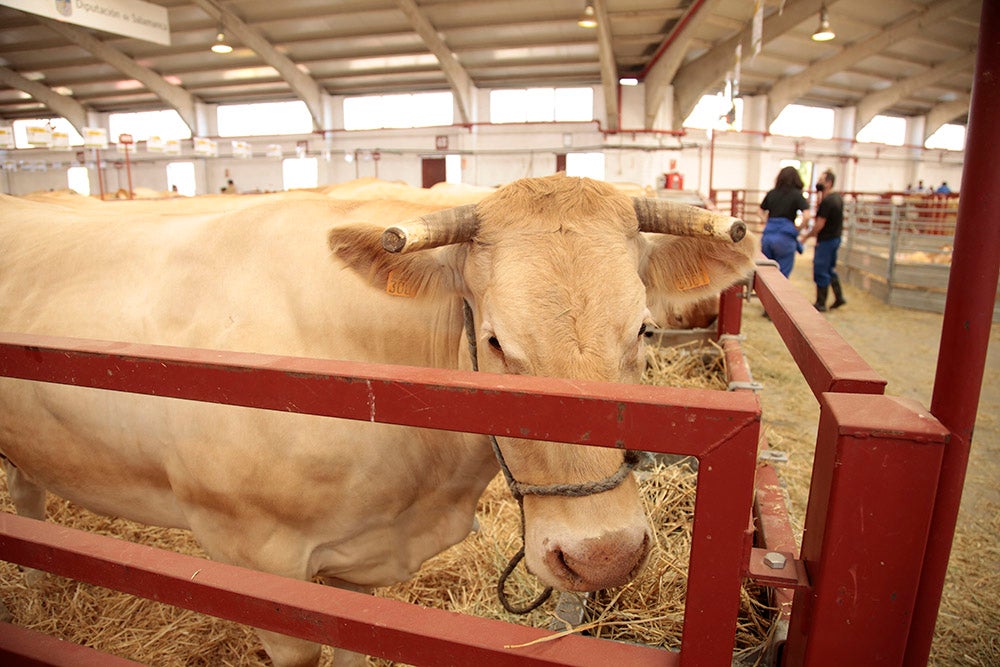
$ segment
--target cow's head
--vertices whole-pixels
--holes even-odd
[[[644,365],[643,331],[651,322],[646,293],[689,303],[711,295],[745,276],[751,266],[754,244],[739,221],[689,206],[642,198],[634,199],[601,182],[557,175],[514,182],[473,205],[444,210],[390,228],[383,239],[387,253],[378,244],[383,229],[339,228],[331,231],[331,248],[343,260],[381,289],[394,280],[413,293],[462,295],[474,312],[480,371],[628,383],[638,383]],[[526,496],[524,500],[526,564],[543,582],[565,590],[594,590],[624,584],[642,567],[650,546],[649,528],[633,476],[612,490],[582,497]],[[501,449],[516,481],[528,484],[578,484],[606,479],[623,465],[621,450],[499,438]]]

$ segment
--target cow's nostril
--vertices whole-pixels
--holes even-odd
[[[645,531],[640,539],[625,540],[621,534],[586,540],[571,549],[564,546],[553,547],[545,554],[545,564],[549,570],[560,582],[559,587],[568,590],[596,590],[623,585],[633,578],[644,564],[650,548],[650,535]]]

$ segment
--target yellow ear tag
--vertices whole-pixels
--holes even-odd
[[[709,276],[703,265],[700,265],[687,273],[675,275],[673,278],[674,285],[680,291],[687,291],[708,285],[711,281]]]
[[[417,289],[398,277],[395,271],[389,271],[386,287],[386,293],[392,296],[411,298],[417,297]]]

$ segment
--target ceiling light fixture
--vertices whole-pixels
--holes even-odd
[[[596,15],[592,0],[587,0],[583,14],[580,17],[577,22],[578,26],[585,28],[596,28],[597,24]]]
[[[811,35],[812,40],[822,42],[833,40],[835,38],[835,34],[832,30],[829,21],[827,9],[824,4],[821,8],[819,24],[815,32]]]
[[[211,51],[218,54],[227,54],[232,52],[233,48],[227,41],[221,25],[220,24],[215,41],[211,47]]]

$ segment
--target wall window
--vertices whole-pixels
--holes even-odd
[[[67,170],[67,178],[68,188],[73,191],[85,196],[89,196],[91,191],[90,186],[89,170],[85,167],[81,166],[71,167]]]
[[[195,196],[196,192],[195,173],[195,166],[193,162],[173,162],[166,165],[168,189],[172,191],[176,188],[176,193],[186,196]]]
[[[683,123],[683,127],[699,129],[729,129],[742,130],[743,101],[740,97],[730,101],[729,97],[720,93],[713,95],[704,95]]]
[[[235,105],[222,105],[217,108],[217,120],[219,135],[224,137],[286,135],[291,134],[310,134],[313,130],[313,119],[304,101],[290,101],[286,102],[260,103]]]
[[[51,130],[68,133],[70,146],[78,146],[83,145],[83,138],[65,118],[59,117],[47,118],[13,120],[12,124],[16,148],[31,148],[36,146],[28,142],[27,127],[43,127],[48,126]]]
[[[307,188],[314,188],[318,186],[318,158],[306,158],[292,158],[284,159],[282,163],[283,181],[284,190]]]
[[[829,108],[790,104],[783,109],[773,123],[769,126],[769,131],[774,134],[798,137],[809,137],[821,139],[831,139],[834,135],[834,110]]]
[[[566,176],[583,177],[587,177],[600,180],[605,180],[605,157],[603,153],[597,152],[591,153],[568,153],[566,157]]]
[[[905,143],[906,131],[906,119],[901,117],[893,117],[881,115],[876,115],[856,136],[857,142],[880,143],[891,145],[901,146]]]
[[[506,89],[493,90],[490,94],[490,120],[495,123],[558,122],[590,121],[594,119],[594,94],[592,88],[552,88]]]
[[[427,127],[450,125],[454,123],[454,98],[451,92],[438,92],[434,93],[422,93],[349,97],[344,100],[344,125],[346,130],[366,130],[388,128],[404,128]]]
[[[929,137],[925,143],[925,147],[930,149],[934,148],[941,149],[960,151],[964,150],[965,143],[966,127],[955,124],[944,124]]]
[[[175,110],[151,111],[127,113],[113,113],[109,115],[108,120],[109,133],[108,138],[110,143],[117,143],[120,134],[130,134],[135,142],[146,141],[151,136],[158,136],[163,139],[189,139],[192,135],[190,129]]]

